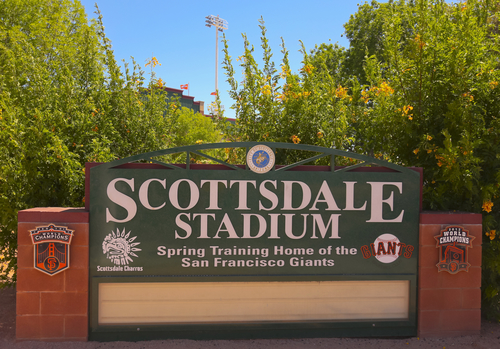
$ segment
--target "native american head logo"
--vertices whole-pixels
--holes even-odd
[[[112,230],[112,233],[108,234],[105,238],[102,245],[103,249],[103,254],[106,254],[106,257],[112,261],[116,265],[127,265],[131,262],[134,262],[131,256],[139,258],[135,252],[142,250],[134,246],[140,245],[140,242],[133,242],[138,237],[136,236],[129,238],[131,232],[125,233],[125,227],[121,233],[118,228],[115,234]]]

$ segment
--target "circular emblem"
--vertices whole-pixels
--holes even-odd
[[[250,149],[247,155],[247,165],[253,172],[262,174],[269,172],[273,168],[275,161],[275,155],[271,148],[267,146],[263,145],[256,145]]]
[[[397,260],[399,256],[398,250],[399,252],[400,247],[396,244],[400,243],[399,239],[395,236],[391,234],[386,233],[381,235],[375,240],[374,244],[377,251],[377,255],[375,255],[377,260],[383,263],[391,263]]]
[[[450,273],[456,273],[458,270],[459,269],[458,264],[456,261],[451,261],[449,265],[449,269]]]
[[[51,272],[58,269],[60,264],[59,260],[57,258],[53,257],[49,257],[45,259],[44,264],[45,269]]]

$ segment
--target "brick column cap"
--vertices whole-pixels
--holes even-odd
[[[83,208],[57,207],[43,207],[41,208],[34,208],[23,210],[18,212],[18,222],[21,223],[37,222],[60,223],[89,223],[89,212]]]
[[[420,213],[420,224],[482,224],[482,214],[476,213],[472,213],[456,211],[440,212],[428,211],[424,211]]]

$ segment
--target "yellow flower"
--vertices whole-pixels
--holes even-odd
[[[432,152],[432,149],[428,149],[427,152],[428,154]]]
[[[496,230],[491,230],[488,232],[484,234],[487,236],[489,236],[490,240],[493,240],[495,238],[496,234]]]
[[[196,144],[202,144],[203,142],[203,140],[198,140],[197,139]]]
[[[344,98],[348,97],[347,92],[347,88],[343,87],[340,84],[335,91],[335,96],[338,98],[344,99]]]
[[[153,56],[145,65],[146,68],[149,65],[153,66],[151,67],[153,68],[157,66],[158,65],[162,66],[161,65],[158,61],[156,57]]]
[[[403,115],[408,115],[409,111],[413,110],[413,107],[410,105],[406,106],[404,106],[403,109]]]
[[[487,200],[489,201],[484,201],[482,206],[482,210],[489,213],[489,211],[490,213],[494,204],[491,201]]]
[[[418,33],[414,40],[418,44],[420,49],[421,49],[426,45],[424,41],[421,38],[419,34]]]
[[[324,135],[320,130],[317,134],[317,136],[319,139],[323,138]]]
[[[462,97],[463,95],[463,97],[468,99],[470,103],[471,102],[474,100],[474,96],[469,93],[463,93]]]
[[[296,144],[300,143],[301,139],[300,141],[300,138],[295,135],[294,135],[291,137],[294,144]]]
[[[360,94],[362,94],[361,98],[364,102],[366,104],[368,103],[370,99],[369,96],[369,92],[367,91],[362,91],[362,93]]]
[[[261,88],[261,92],[265,95],[270,95],[271,93],[271,87],[270,85],[266,85]]]
[[[164,82],[160,77],[157,81],[157,86],[161,88],[162,87],[164,86]]]
[[[376,91],[382,93],[386,95],[393,94],[394,92],[394,91],[386,82],[382,82],[380,86]]]
[[[490,88],[493,89],[497,87],[498,86],[498,82],[496,81],[491,81],[489,84]]]
[[[309,74],[313,71],[314,67],[312,65],[308,64],[304,66],[303,70],[308,74]]]
[[[415,155],[418,154],[419,150],[418,148],[413,151],[413,152]]]
[[[283,79],[287,77],[290,73],[290,71],[286,66],[282,65],[281,66],[282,72],[279,74],[282,79],[283,77]]]
[[[429,141],[433,139],[433,137],[429,135],[427,135],[427,140]]]

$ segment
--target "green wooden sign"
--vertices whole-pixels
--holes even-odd
[[[131,157],[92,168],[90,180],[90,275],[93,286],[93,328],[96,333],[106,332],[106,328],[97,321],[98,283],[103,282],[185,281],[284,280],[384,280],[400,279],[411,280],[410,316],[403,324],[415,331],[415,309],[420,191],[420,174],[416,171],[364,156],[320,147],[279,143],[222,143],[170,149]],[[205,154],[204,149],[246,147],[247,161],[245,166],[233,166]],[[274,152],[278,149],[316,152],[315,156],[300,162],[280,167],[275,164]],[[156,160],[160,156],[186,152],[186,165],[167,164]],[[300,165],[328,156],[332,165],[317,172]],[[197,168],[188,162],[192,155],[203,156],[220,165]],[[334,166],[336,155],[358,159],[357,165],[339,168]]]

